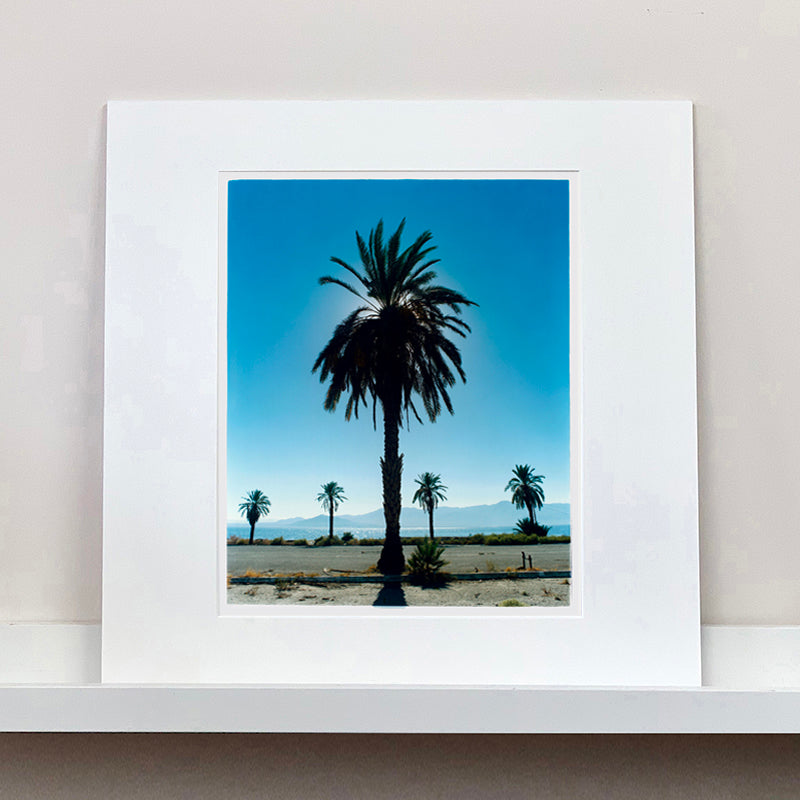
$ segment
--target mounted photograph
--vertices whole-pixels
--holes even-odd
[[[574,600],[573,437],[578,391],[571,354],[575,225],[570,211],[577,186],[572,173],[227,173],[221,182],[220,311],[220,536],[227,605],[550,608],[569,608]]]
[[[684,101],[325,101],[119,102],[108,108],[104,397],[102,681],[300,686],[696,686],[700,679],[692,105]]]

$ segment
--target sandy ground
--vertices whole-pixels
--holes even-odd
[[[344,570],[363,571],[377,562],[382,547],[357,545],[322,547],[274,546],[241,545],[227,547],[227,572],[233,576],[242,575],[248,568],[262,573],[294,573],[299,572],[323,574],[327,570]],[[446,571],[454,573],[480,571],[493,572],[521,566],[522,551],[531,556],[535,567],[544,570],[570,570],[570,545],[565,543],[521,546],[450,545],[445,547],[443,557],[447,562]],[[413,547],[405,546],[406,558],[412,551]]]
[[[454,582],[442,588],[422,588],[404,583],[401,587],[396,584],[327,584],[323,586],[296,584],[288,588],[278,589],[272,585],[233,586],[228,588],[228,602],[233,604],[363,605],[453,606],[457,607],[496,606],[502,602],[511,600],[527,606],[565,606],[569,605],[570,581],[563,579],[519,579]]]

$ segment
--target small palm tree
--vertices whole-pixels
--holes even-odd
[[[261,516],[265,516],[269,513],[270,505],[270,499],[260,490],[256,489],[249,492],[243,497],[238,509],[241,515],[247,518],[250,525],[250,533],[249,544],[252,545],[254,540],[254,531],[256,523]]]
[[[448,576],[441,572],[442,568],[449,563],[442,558],[445,548],[438,545],[435,541],[422,539],[417,545],[408,560],[408,571],[413,583],[419,584],[423,586],[431,587],[445,584]]]
[[[320,502],[325,510],[329,511],[329,540],[332,540],[334,529],[334,513],[342,502],[348,499],[344,496],[344,488],[333,481],[322,485],[322,491],[317,496],[317,501]]]
[[[512,478],[505,487],[505,491],[512,491],[511,500],[517,509],[526,508],[532,523],[536,523],[535,510],[541,509],[545,498],[541,483],[545,476],[535,475],[533,469],[528,465],[516,465],[512,472]]]
[[[424,472],[414,479],[418,486],[413,498],[412,502],[419,504],[422,509],[428,512],[429,518],[429,533],[430,539],[434,539],[434,531],[433,518],[434,510],[437,506],[438,502],[446,499],[446,491],[447,487],[442,484],[440,475],[429,472]]]

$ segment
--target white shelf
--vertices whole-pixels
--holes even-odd
[[[511,733],[685,733],[736,732],[783,733],[800,731],[800,690],[749,691],[705,689],[679,690],[393,687],[126,687],[90,685],[86,686],[8,687],[0,689],[0,724],[4,731],[231,732],[300,732]]]
[[[124,686],[99,684],[99,626],[65,625],[0,625],[0,730],[7,731],[331,732],[526,733],[800,733],[800,628],[704,627],[703,635],[705,687],[685,689],[387,686]]]

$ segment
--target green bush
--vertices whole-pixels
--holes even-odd
[[[528,516],[517,521],[514,531],[516,534],[528,537],[532,537],[541,538],[546,537],[550,529],[550,526],[545,526],[532,521]]]
[[[358,542],[359,545],[368,546],[379,546],[384,544],[384,540],[375,538],[365,538],[363,539],[359,539]]]
[[[443,585],[446,581],[446,575],[440,571],[448,562],[441,558],[445,548],[439,545],[435,540],[427,539],[421,539],[407,561],[407,570],[413,582],[424,586]]]
[[[342,540],[338,538],[340,537],[334,536],[331,538],[326,535],[325,536],[321,536],[315,539],[313,545],[316,547],[325,547],[335,545],[342,545]]]
[[[436,541],[441,545],[463,545],[467,544],[492,546],[517,545],[534,545],[551,529],[547,526],[541,526],[542,532],[532,536],[515,533],[474,534],[462,537],[444,536],[437,536]],[[344,532],[341,537],[334,537],[333,544],[346,544],[364,546],[382,546],[385,541],[381,538],[370,538],[358,539],[350,532]],[[282,545],[296,545],[301,546],[308,545],[307,540],[287,540],[280,536],[272,540],[263,540],[263,544]],[[424,541],[430,541],[428,537],[401,537],[403,546],[413,547]],[[547,543],[570,543],[570,536],[553,536],[546,539]],[[227,539],[227,545],[248,545],[248,540],[232,536]],[[322,546],[329,543],[327,537],[318,537],[317,541]],[[326,542],[320,541],[324,538]]]
[[[512,598],[501,601],[498,605],[500,607],[525,607],[526,604],[517,599]]]
[[[302,539],[296,539],[292,541],[292,545],[300,547],[301,546],[303,547],[308,546],[308,541],[304,538]]]
[[[536,524],[528,517],[517,520],[513,533],[524,536],[536,536]]]
[[[504,533],[486,535],[484,545],[532,545],[537,544],[538,540],[537,536],[529,536],[518,533]]]

